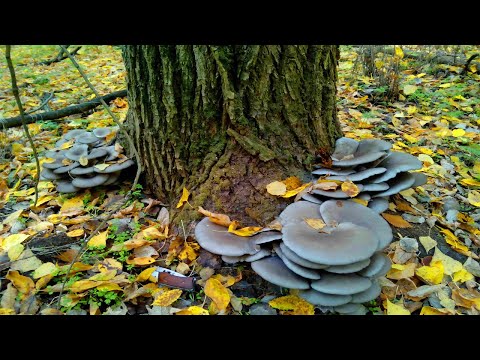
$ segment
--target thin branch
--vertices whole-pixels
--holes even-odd
[[[115,115],[93,86],[84,72],[71,54],[66,50],[65,46],[59,45],[63,51],[69,58],[77,69],[89,87],[96,96],[100,100],[102,104],[128,140],[129,144],[135,155],[137,163],[137,172],[132,187],[120,203],[113,209],[109,211],[103,220],[84,242],[79,250],[71,262],[68,268],[58,297],[57,308],[59,309],[64,288],[74,263],[76,262],[83,250],[87,245],[90,239],[98,233],[98,232],[106,223],[111,217],[113,213],[119,210],[130,198],[138,182],[142,170],[140,157],[131,137]]]
[[[40,174],[40,166],[38,157],[35,145],[31,136],[29,132],[28,127],[25,121],[25,116],[24,111],[19,94],[16,78],[15,71],[11,58],[11,45],[6,45],[6,53],[5,55],[8,66],[10,73],[13,93],[19,109],[23,128],[25,133],[32,148],[35,159],[36,165],[35,188],[35,196],[34,207],[36,206],[38,199],[38,186]]]
[[[41,109],[53,98],[54,92],[53,92],[48,95],[48,96],[39,106],[24,113],[27,114],[25,115],[31,114]]]
[[[65,59],[69,56],[65,56],[64,53],[63,48],[56,57],[50,60],[48,60],[37,63],[39,65],[51,65],[52,63],[56,63],[61,61]],[[75,55],[81,48],[83,46],[78,46],[70,52],[71,55]],[[71,45],[67,45],[65,48],[69,47]]]
[[[64,108],[58,110],[42,112],[37,114],[24,116],[26,123],[33,123],[37,121],[54,120],[79,113],[83,113],[100,105],[101,104],[101,100],[97,98],[93,99],[93,100],[75,105],[68,106]],[[21,116],[17,116],[12,118],[0,119],[0,126],[6,128],[14,127],[21,125]],[[105,102],[109,102],[119,97],[123,97],[127,95],[127,90],[120,90],[104,96],[102,98]]]

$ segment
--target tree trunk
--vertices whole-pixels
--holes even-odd
[[[265,187],[269,182],[295,175],[306,181],[317,151],[330,151],[335,139],[342,135],[336,116],[335,98],[336,90],[336,69],[339,53],[337,46],[222,46],[173,45],[169,46],[126,46],[123,55],[127,71],[127,87],[130,106],[126,123],[141,157],[147,188],[160,199],[169,203],[174,207],[184,186],[191,192],[190,204],[196,208],[198,204],[211,211],[224,213],[244,224],[264,224],[274,218],[291,200],[273,197],[267,193]],[[194,210],[187,203],[175,219],[194,219]]]

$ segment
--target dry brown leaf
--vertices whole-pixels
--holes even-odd
[[[338,183],[333,181],[325,181],[318,183],[318,182],[312,185],[312,189],[315,190],[322,190],[326,191],[331,190],[336,190],[338,187]]]
[[[383,213],[381,215],[392,225],[398,228],[409,228],[413,226],[408,222],[406,221],[399,215],[395,215]]]
[[[208,217],[210,221],[214,223],[222,226],[227,227],[232,223],[231,219],[227,215],[210,212],[211,211],[206,210],[200,206],[199,205],[198,212]]]

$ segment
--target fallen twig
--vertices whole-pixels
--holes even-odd
[[[106,103],[119,97],[123,97],[127,96],[127,90],[120,90],[104,96],[95,98],[91,101],[66,107],[58,110],[45,112],[33,115],[28,115],[24,116],[25,122],[27,124],[42,120],[53,120],[76,114],[85,112],[98,106],[104,102]],[[7,128],[18,126],[22,124],[21,116],[11,117],[13,118],[0,119],[0,127]]]
[[[55,58],[37,63],[37,65],[51,65],[52,63],[56,63],[68,58],[68,56],[64,55],[64,53],[63,48]],[[75,55],[81,48],[83,46],[78,46],[70,52],[71,55]],[[66,48],[70,46],[71,45],[67,45]]]

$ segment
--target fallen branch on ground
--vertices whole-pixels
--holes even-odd
[[[102,104],[102,101],[107,102],[114,100],[115,98],[127,96],[127,90],[120,90],[92,100],[92,101],[66,107],[58,110],[45,112],[33,115],[28,115],[24,116],[26,125],[41,120],[53,120],[76,114],[85,112]],[[0,119],[0,128],[10,128],[22,125],[21,116],[11,117],[13,118]]]
[[[55,58],[37,63],[37,65],[51,65],[52,63],[56,63],[68,58],[68,56],[66,56],[62,49],[57,56]],[[74,55],[80,50],[81,46],[77,46],[77,47],[70,52],[70,53],[72,56]],[[67,49],[69,46],[68,44]]]

